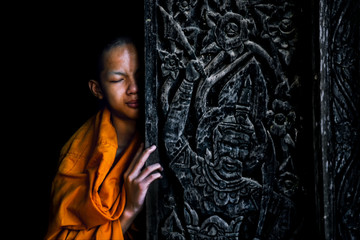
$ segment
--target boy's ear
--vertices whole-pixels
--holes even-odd
[[[92,94],[97,98],[101,100],[104,97],[103,94],[101,87],[98,81],[94,80],[90,80],[88,83],[89,88]]]

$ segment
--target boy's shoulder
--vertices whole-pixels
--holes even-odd
[[[75,132],[62,147],[60,153],[60,161],[62,161],[65,157],[69,157],[73,159],[86,158],[86,154],[89,150],[96,140],[96,119],[99,114],[99,111],[98,113],[89,118],[83,125],[79,128]]]

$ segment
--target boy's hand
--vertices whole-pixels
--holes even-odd
[[[143,151],[143,143],[127,170],[124,174],[124,183],[126,194],[126,205],[123,213],[120,220],[122,227],[124,233],[141,210],[144,204],[146,195],[149,187],[152,182],[162,177],[161,173],[159,171],[163,170],[162,166],[158,163],[153,164],[143,168],[147,160],[150,155],[156,148],[156,146],[152,146]]]

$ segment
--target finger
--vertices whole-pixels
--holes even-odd
[[[144,151],[143,152],[139,159],[135,164],[135,165],[131,171],[130,175],[133,175],[138,176],[141,170],[145,164],[145,163],[149,156],[154,150],[155,152],[156,146],[154,145],[148,148]]]
[[[161,173],[157,172],[158,173],[154,173],[145,178],[141,185],[142,185],[142,187],[143,191],[147,191],[151,183],[158,179],[162,178],[162,177]]]
[[[144,151],[143,152],[138,161],[135,165],[133,171],[136,172],[140,173],[141,170],[145,164],[146,160],[147,160],[151,153],[155,151],[156,147],[154,144],[153,146],[152,146],[148,148]]]
[[[127,170],[125,173],[125,175],[129,175],[132,171],[135,165],[140,159],[140,157],[143,151],[144,147],[144,143],[141,143],[139,148],[136,153]]]
[[[142,181],[150,175],[153,174],[158,171],[163,171],[163,167],[158,163],[148,166],[144,169],[143,169],[141,173],[137,178],[138,181]]]

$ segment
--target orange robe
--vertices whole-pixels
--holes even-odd
[[[105,108],[99,112],[85,123],[70,139],[63,147],[60,154],[60,163],[58,171],[53,181],[52,192],[51,218],[46,239],[124,239],[119,218],[124,209],[126,201],[126,194],[123,185],[123,174],[134,156],[139,146],[139,136],[136,135],[123,154],[116,159],[116,152],[118,147],[116,132],[110,120],[110,111]]]

